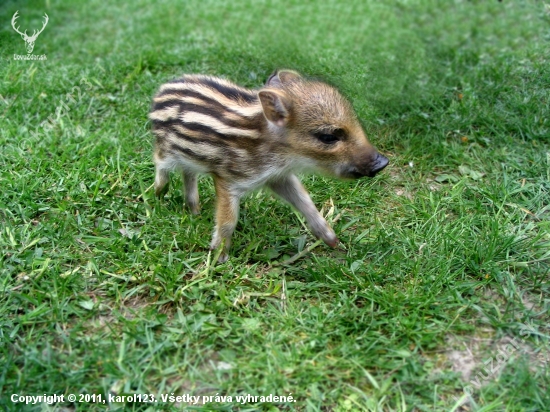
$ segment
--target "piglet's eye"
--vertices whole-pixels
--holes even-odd
[[[340,140],[340,139],[336,134],[326,133],[316,133],[315,136],[317,139],[323,143],[328,144],[334,144]]]

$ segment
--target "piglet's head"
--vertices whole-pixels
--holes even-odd
[[[272,128],[277,130],[285,141],[280,143],[288,145],[290,153],[303,162],[308,167],[344,178],[359,178],[365,176],[373,177],[387,166],[389,160],[377,151],[367,138],[351,104],[334,87],[319,81],[306,79],[296,72],[284,70],[273,74],[258,94],[263,110],[264,115]]]

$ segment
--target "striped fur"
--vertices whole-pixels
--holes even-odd
[[[166,191],[170,170],[179,169],[183,174],[186,203],[193,213],[199,213],[199,199],[197,187],[197,174],[205,173],[213,176],[217,193],[216,225],[211,246],[212,250],[224,242],[224,250],[220,257],[221,262],[227,259],[231,236],[237,221],[239,199],[248,191],[262,185],[266,185],[304,214],[314,234],[333,247],[338,242],[335,234],[314,206],[307,192],[293,173],[304,170],[317,170],[343,177],[357,177],[374,174],[387,164],[387,159],[377,153],[367,140],[351,106],[335,89],[321,82],[306,80],[294,71],[280,71],[271,76],[265,86],[259,90],[248,90],[223,79],[202,75],[187,75],[161,86],[154,99],[149,117],[156,138],[154,159],[156,168],[155,191],[159,197]]]

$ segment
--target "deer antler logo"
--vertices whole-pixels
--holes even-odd
[[[36,40],[40,33],[43,31],[47,24],[49,19],[46,13],[44,15],[44,20],[42,28],[38,31],[34,30],[32,36],[28,36],[26,32],[22,33],[19,29],[19,25],[18,27],[15,26],[16,20],[19,16],[18,15],[18,11],[16,11],[12,18],[12,21],[11,21],[13,29],[19,34],[20,34],[23,39],[26,43],[26,48],[28,54],[32,53],[34,46]]]

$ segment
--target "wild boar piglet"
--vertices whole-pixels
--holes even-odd
[[[198,174],[208,174],[213,177],[216,194],[216,222],[210,248],[215,249],[224,244],[218,261],[228,260],[231,239],[238,217],[240,199],[246,192],[265,185],[304,215],[314,235],[333,248],[339,242],[333,230],[319,212],[295,173],[302,172],[320,172],[342,178],[372,177],[387,166],[389,160],[379,153],[367,139],[351,105],[335,88],[321,81],[307,79],[294,71],[282,70],[271,75],[265,85],[258,90],[246,89],[220,78],[202,75],[187,75],[162,85],[154,98],[149,116],[155,137],[154,160],[156,171],[154,188],[157,196],[162,196],[168,188],[169,172],[176,169],[181,171],[184,183],[184,196],[186,204],[192,213],[199,213]]]

